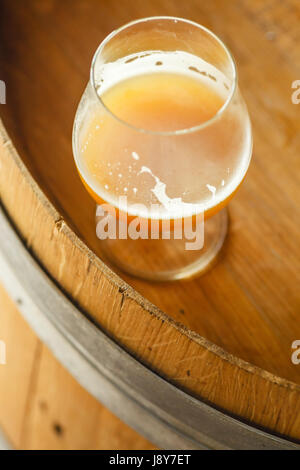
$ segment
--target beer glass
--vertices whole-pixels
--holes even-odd
[[[202,274],[216,262],[228,230],[227,205],[246,175],[252,153],[252,134],[247,108],[238,88],[236,66],[228,49],[220,39],[205,27],[185,19],[169,17],[151,17],[132,22],[111,33],[100,45],[93,59],[89,81],[78,108],[73,129],[73,149],[75,161],[82,182],[97,204],[95,229],[98,234],[101,257],[116,268],[135,276],[154,281],[170,281]]]

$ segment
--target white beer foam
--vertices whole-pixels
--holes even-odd
[[[124,80],[141,75],[165,72],[169,73],[182,74],[193,78],[198,77],[204,82],[208,83],[210,87],[213,87],[225,100],[229,93],[232,84],[229,79],[219,70],[211,64],[199,57],[184,51],[173,51],[169,52],[159,51],[149,51],[145,52],[135,53],[119,59],[114,62],[110,62],[103,64],[96,64],[95,71],[95,83],[97,88],[97,92],[100,97],[106,91],[113,86]]]

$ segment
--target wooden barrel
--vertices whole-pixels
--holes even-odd
[[[2,0],[0,20],[0,79],[6,83],[6,104],[1,104],[0,159],[0,190],[2,207],[0,218],[0,340],[6,347],[6,364],[0,364],[0,427],[13,448],[38,449],[143,449],[164,448],[271,449],[300,448],[300,366],[292,362],[292,343],[300,338],[299,307],[299,241],[295,223],[299,210],[296,203],[299,196],[299,108],[291,102],[292,82],[298,78],[295,9],[299,10],[296,0],[264,4],[248,1],[140,2],[136,0],[121,2],[52,0],[11,2]],[[223,257],[215,268],[198,279],[168,284],[150,283],[117,274],[99,259],[99,245],[94,228],[94,205],[77,176],[71,150],[71,132],[76,106],[87,81],[92,53],[107,33],[133,18],[160,14],[187,17],[212,29],[228,44],[237,60],[241,87],[249,106],[254,128],[254,155],[248,176],[230,206],[231,226]]]

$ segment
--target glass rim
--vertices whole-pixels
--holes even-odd
[[[141,133],[165,136],[180,135],[188,134],[193,132],[202,130],[217,121],[224,113],[231,102],[237,87],[237,69],[234,58],[229,49],[219,37],[209,29],[198,23],[188,19],[170,16],[150,16],[131,21],[114,30],[105,37],[98,47],[93,57],[90,72],[90,82],[97,99],[107,112],[115,119],[122,124],[136,131]],[[154,20],[169,20],[179,22],[183,22],[194,26],[205,32],[213,38],[223,49],[227,55],[233,74],[233,79],[228,96],[223,104],[217,112],[209,119],[197,125],[191,127],[169,131],[156,131],[149,129],[144,129],[129,123],[119,117],[109,109],[109,108],[102,100],[97,91],[95,79],[95,68],[97,59],[105,46],[110,40],[124,30],[139,23]]]

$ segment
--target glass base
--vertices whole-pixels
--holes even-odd
[[[113,239],[99,240],[101,254],[103,259],[114,267],[132,276],[151,281],[172,281],[189,278],[203,274],[213,266],[217,260],[219,254],[224,243],[228,230],[228,210],[225,208],[209,219],[205,220],[204,227],[204,246],[199,250],[186,250],[186,244],[187,240],[161,239],[157,240],[149,239],[141,239],[135,240],[129,239]]]

